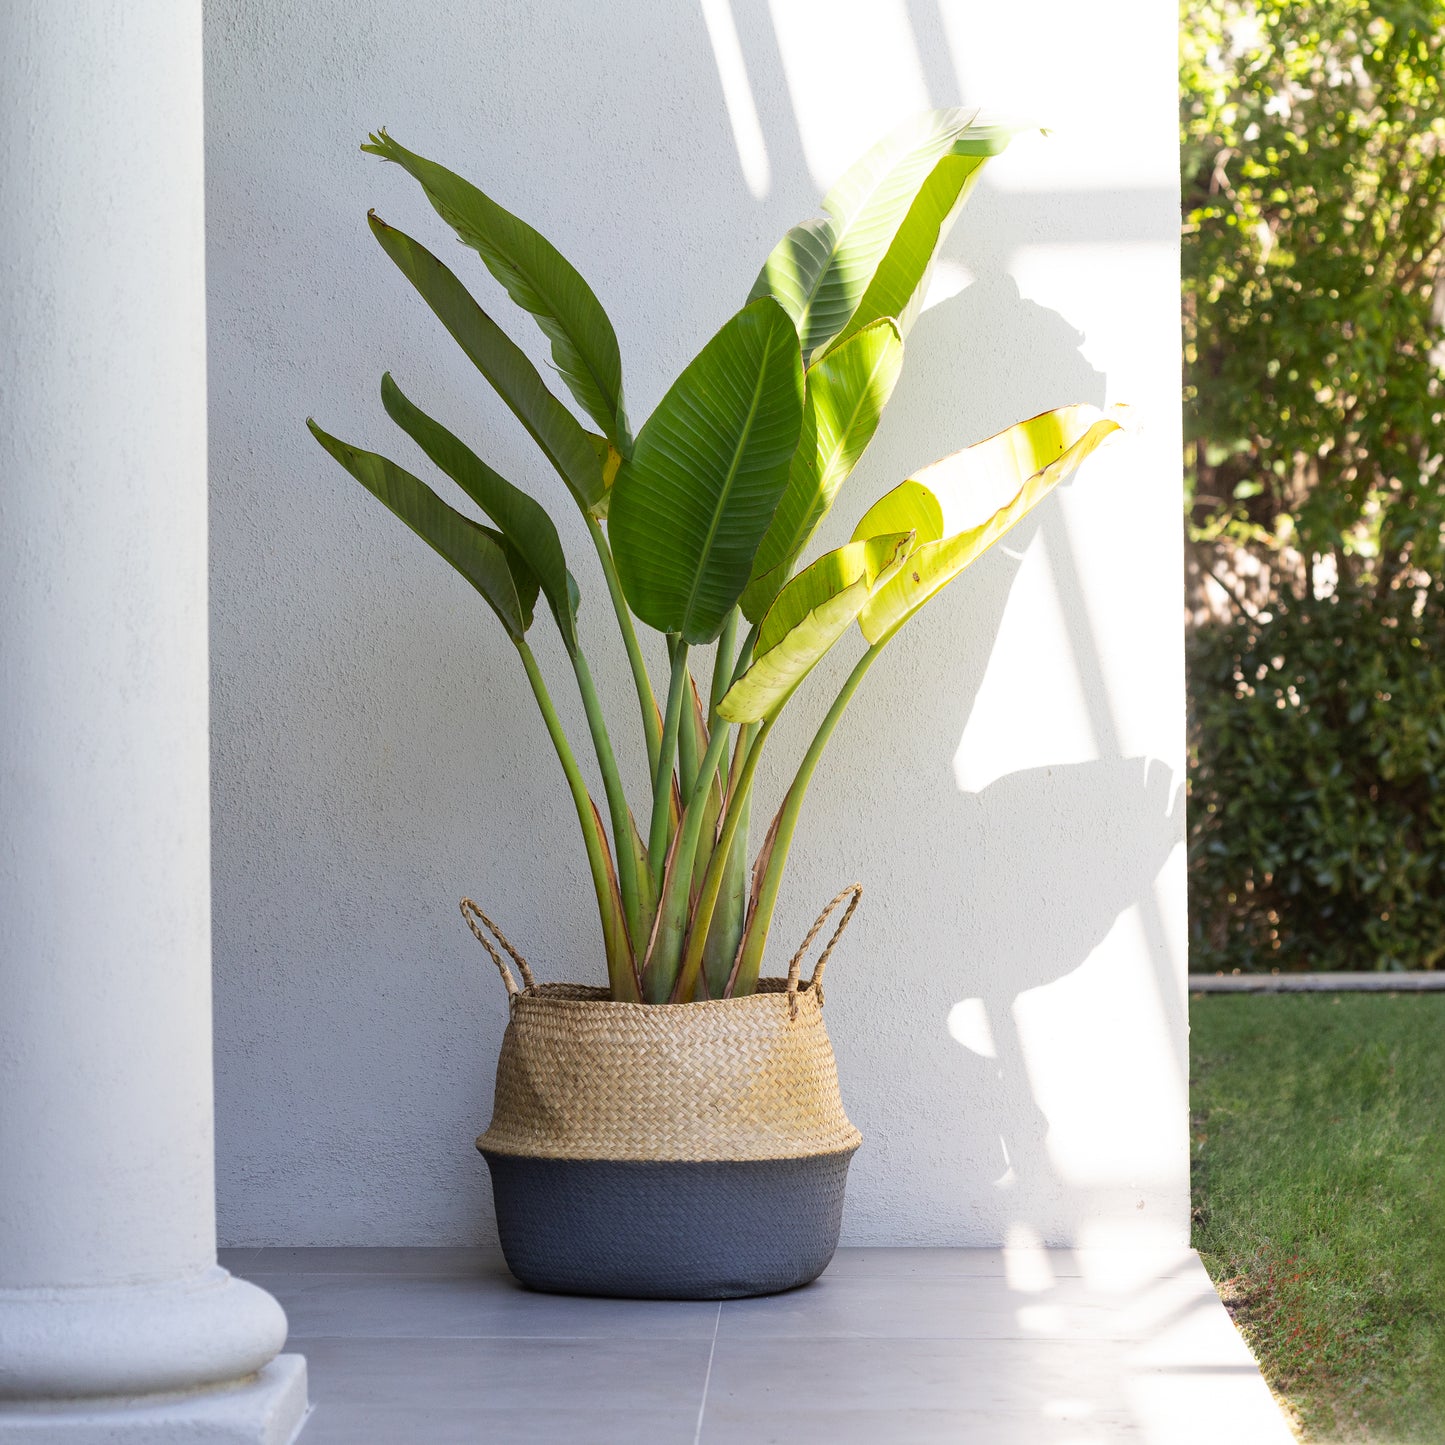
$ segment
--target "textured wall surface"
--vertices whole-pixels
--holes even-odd
[[[631,415],[640,424],[679,369],[743,299],[766,250],[856,154],[903,116],[931,105],[975,103],[1051,126],[996,160],[952,237],[888,416],[817,545],[836,545],[871,500],[918,466],[1048,406],[1128,401],[1137,424],[907,629],[867,679],[810,794],[774,934],[778,969],[822,902],[855,877],[869,893],[831,968],[827,1008],[849,1109],[867,1140],[855,1163],[845,1228],[851,1242],[986,1244],[1008,1238],[1086,1244],[1186,1235],[1187,1213],[1174,11],[1157,0],[1120,0],[1100,27],[1065,0],[1008,7],[926,0],[480,5],[213,0],[207,7],[218,1208],[229,1244],[446,1244],[491,1239],[488,1184],[470,1141],[487,1121],[503,991],[455,911],[463,892],[482,900],[547,977],[603,977],[584,858],[569,803],[513,651],[473,593],[313,445],[302,419],[419,466],[376,398],[382,370],[552,506],[584,594],[584,632],[621,745],[637,757],[629,685],[580,520],[558,481],[366,232],[368,205],[437,248],[536,359],[540,339],[400,172],[356,151],[373,127],[468,174],[543,230],[587,275],[618,327]],[[763,802],[776,797],[850,659],[822,667],[773,743]],[[575,735],[583,722],[546,625],[533,634]]]

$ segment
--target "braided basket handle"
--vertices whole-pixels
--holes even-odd
[[[845,898],[849,899],[848,905],[816,963],[809,982],[822,1006],[821,977],[830,955],[848,926],[861,898],[863,890],[860,882],[844,887],[823,909],[790,961],[787,982],[791,1020],[797,1017],[797,999],[801,961],[832,913]]]
[[[520,994],[515,978],[492,942],[478,926],[478,921],[486,928],[517,965],[527,989],[536,987],[536,980],[527,962],[513,946],[495,923],[469,898],[462,898],[460,910],[470,930],[486,950],[497,967],[507,992],[509,1003],[515,1002]]]

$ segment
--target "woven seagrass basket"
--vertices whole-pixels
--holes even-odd
[[[837,1244],[848,1165],[862,1138],[843,1112],[833,1050],[823,1021],[822,970],[862,893],[856,884],[830,903],[791,962],[787,978],[763,979],[751,997],[657,1005],[612,1002],[606,990],[564,983],[538,984],[525,962],[469,899],[462,913],[498,964],[512,1007],[498,1062],[493,1118],[477,1144],[490,1169],[500,1238],[508,1266],[523,1284],[553,1292],[660,1298],[718,1299],[776,1292],[810,1283],[829,1264]],[[799,980],[801,958],[835,906],[851,900],[809,980]],[[522,988],[475,921],[489,928],[522,971]]]

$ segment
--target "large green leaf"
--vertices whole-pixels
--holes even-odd
[[[381,393],[385,410],[443,472],[453,480],[490,517],[536,576],[570,654],[575,654],[579,644],[576,629],[577,587],[567,568],[560,539],[553,521],[539,503],[495,472],[451,432],[419,409],[403,394],[388,371],[382,378]]]
[[[615,332],[597,297],[575,268],[539,233],[459,175],[400,146],[382,129],[361,149],[398,164],[418,181],[433,207],[467,245],[474,249],[516,303],[533,315],[551,343],[552,359],[573,395],[618,449],[625,452],[630,444],[623,401],[620,353]]]
[[[371,213],[367,219],[378,241],[543,450],[584,512],[602,505],[606,496],[601,460],[580,423],[548,389],[530,360],[481,308],[455,275],[422,245]]]
[[[845,339],[881,317],[895,317],[900,333],[907,336],[924,299],[934,260],[981,172],[987,153],[949,154],[937,163],[915,198],[842,335]]]
[[[454,567],[485,598],[513,639],[520,641],[531,624],[538,587],[536,577],[502,535],[475,522],[448,506],[419,479],[380,455],[355,448],[330,435],[308,418],[307,425],[320,444],[355,478]]]
[[[871,440],[896,383],[903,360],[902,340],[892,321],[882,319],[826,352],[806,373],[805,415],[798,448],[791,464],[787,486],[753,564],[749,584],[742,597],[742,609],[750,621],[758,621],[768,609],[846,479]]]
[[[785,312],[770,298],[752,302],[728,321],[684,370],[638,434],[633,456],[621,465],[610,496],[609,533],[623,590],[633,611],[646,623],[696,645],[714,640],[747,583],[754,557],[788,481],[790,461],[797,445],[803,409],[803,376],[797,336]]]
[[[943,521],[943,535],[918,545],[892,580],[875,592],[860,612],[860,628],[872,645],[886,641],[927,601],[1011,529],[1110,434],[1121,429],[1120,422],[1091,406],[1076,405],[1049,412],[1018,424],[921,471],[911,482],[933,496]],[[950,518],[962,516],[979,495],[996,495],[1008,487],[1016,488],[1011,499],[980,524],[950,531]],[[895,507],[887,515],[896,519],[901,508]]]
[[[752,296],[772,295],[782,304],[797,326],[805,357],[812,358],[849,325],[938,165],[948,156],[971,157],[978,164],[1005,147],[1013,129],[981,119],[978,111],[947,110],[924,113],[898,129],[858,161],[824,198],[825,217],[792,228],[774,248],[753,287]],[[931,192],[896,253],[878,295],[899,291],[909,298],[922,283],[928,257],[915,275],[918,251],[929,240],[929,219],[945,197]],[[943,189],[956,177],[960,189],[975,165],[960,176],[951,170],[939,181]],[[874,310],[860,325],[892,312]],[[932,245],[940,239],[941,223],[932,227]]]
[[[735,682],[718,707],[719,716],[732,723],[758,722],[783,704],[804,678],[858,616],[873,590],[883,587],[905,561],[915,540],[912,531],[898,535],[880,536],[848,544],[824,555],[793,579],[778,596],[759,630],[756,658],[747,671]]]
[[[750,299],[771,295],[783,306],[799,331],[800,339],[806,346],[810,308],[819,283],[827,270],[839,239],[837,222],[827,215],[802,221],[789,229],[771,251],[751,289]]]

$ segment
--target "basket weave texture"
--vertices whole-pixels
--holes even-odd
[[[604,989],[562,983],[531,985],[516,993],[498,1064],[493,1119],[476,1145],[487,1152],[550,1159],[648,1161],[703,1161],[793,1159],[855,1150],[862,1138],[844,1113],[833,1052],[823,1020],[820,990],[805,982],[790,999],[788,979],[761,979],[756,993],[746,997],[667,1005],[612,1002]]]

